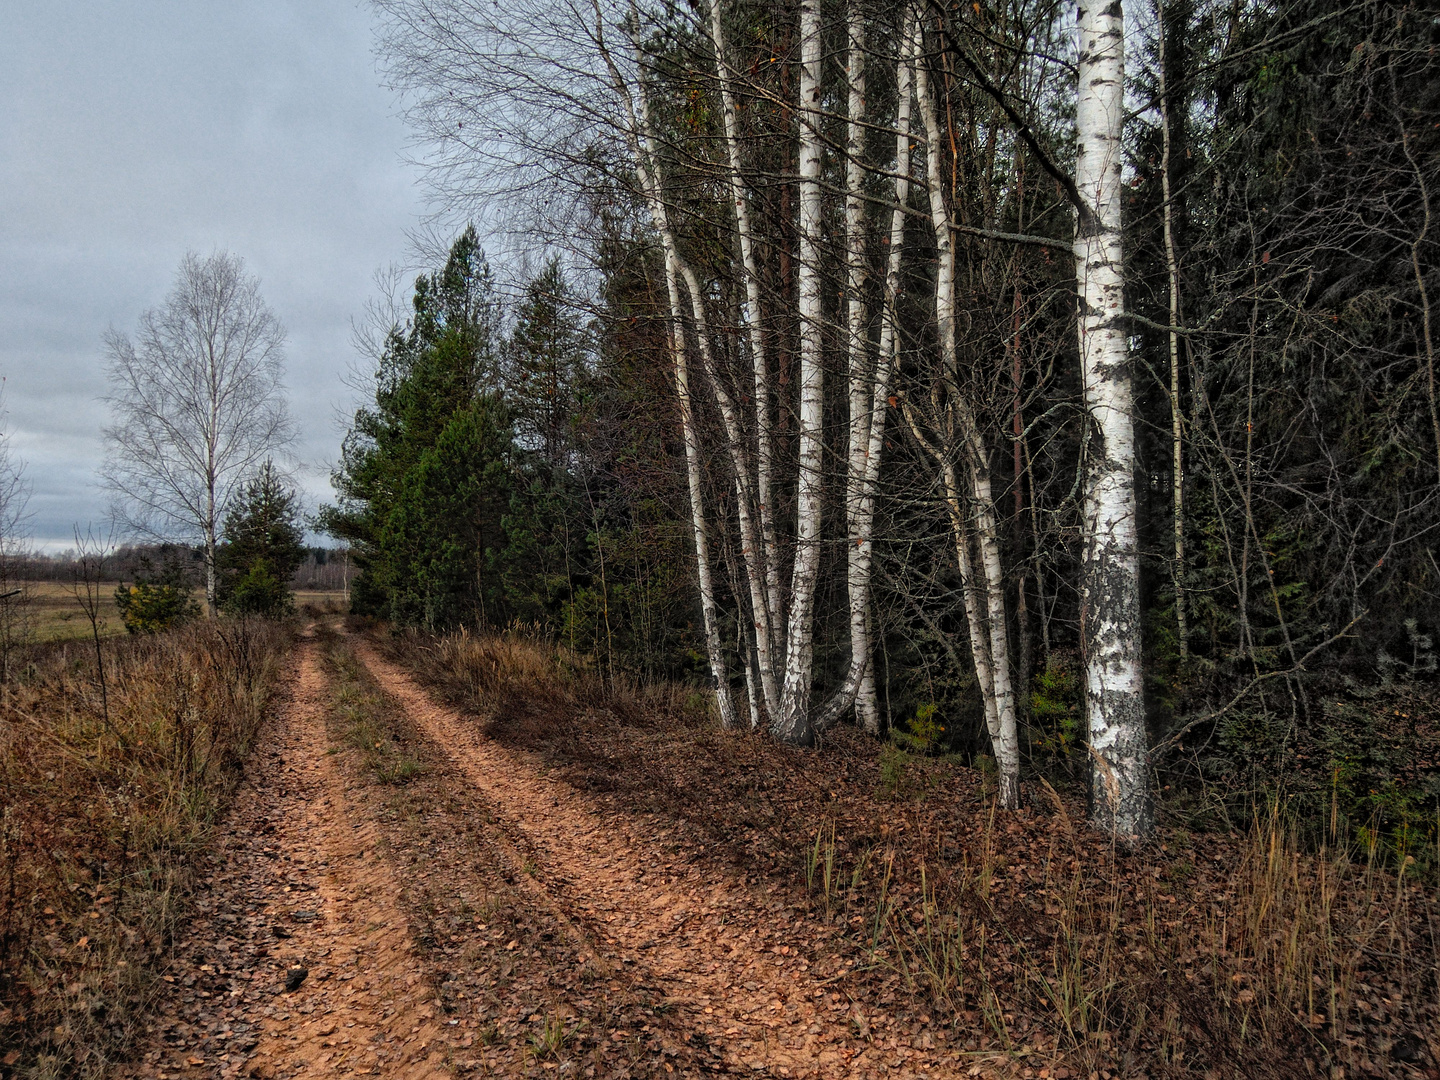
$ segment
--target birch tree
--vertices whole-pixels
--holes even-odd
[[[739,307],[742,334],[748,351],[754,406],[756,497],[761,546],[747,560],[752,623],[760,694],[755,695],[771,716],[779,714],[779,683],[776,677],[778,636],[783,633],[780,607],[779,558],[774,496],[774,395],[761,316],[761,278],[749,197],[744,180],[733,72],[724,27],[724,12],[721,0],[710,0],[709,23],[722,109],[723,134],[726,150],[726,179],[734,210],[735,233],[743,278],[743,295]]]
[[[113,496],[118,519],[145,536],[198,543],[202,550],[208,614],[213,618],[217,609],[216,549],[221,522],[237,490],[264,460],[283,454],[294,439],[282,382],[284,330],[260,295],[258,279],[246,273],[242,259],[224,252],[205,257],[187,253],[164,304],[141,315],[136,341],[113,329],[105,336],[112,422],[105,430],[106,461],[101,474]]]
[[[822,36],[820,0],[801,0],[800,8],[799,149],[799,253],[796,290],[800,331],[800,378],[797,435],[798,447],[797,520],[781,711],[772,728],[781,740],[800,745],[813,744],[814,734],[809,713],[813,659],[814,599],[819,569],[821,516],[824,391],[821,274],[823,111],[821,98]]]
[[[894,205],[888,232],[878,348],[870,351],[865,297],[868,276],[864,144],[866,128],[866,56],[868,49],[863,15],[852,2],[849,13],[846,191],[846,296],[849,418],[846,484],[847,568],[851,661],[844,683],[816,722],[822,728],[840,717],[853,698],[856,720],[872,735],[881,729],[873,665],[873,640],[870,596],[874,550],[874,514],[891,379],[898,353],[896,298],[899,292],[910,184],[912,84],[915,13],[907,8],[896,66],[897,107],[893,180]]]
[[[916,65],[916,92],[926,133],[926,187],[938,255],[934,299],[939,352],[938,384],[929,396],[936,404],[924,421],[914,403],[906,402],[913,433],[937,464],[949,513],[971,650],[985,719],[1000,774],[1001,806],[1019,807],[1019,746],[1015,696],[1009,655],[1007,603],[986,443],[959,371],[955,305],[956,261],[952,215],[946,200],[942,160],[942,136],[932,78],[923,60]]]
[[[654,229],[660,238],[670,319],[669,338],[686,461],[692,533],[695,546],[697,573],[707,650],[721,723],[732,728],[738,721],[719,629],[719,616],[710,552],[710,533],[704,507],[700,443],[691,388],[681,293],[682,276],[689,286],[697,319],[696,334],[702,350],[708,353],[708,329],[703,314],[703,302],[693,276],[683,264],[664,195],[657,141],[652,121],[643,58],[635,25],[631,26],[631,42],[638,63],[633,88],[606,42],[603,18],[597,4],[594,39],[629,121],[625,130],[639,185],[646,201]]]
[[[1178,327],[1180,322],[1180,298],[1179,267],[1174,231],[1174,196],[1172,190],[1172,138],[1169,90],[1167,86],[1169,64],[1166,47],[1166,19],[1163,0],[1155,0],[1157,61],[1156,72],[1162,146],[1161,163],[1163,242],[1168,284],[1167,295],[1170,328],[1166,334],[1169,365],[1169,398],[1171,415],[1173,544],[1172,575],[1175,603],[1178,652],[1182,660],[1188,655],[1188,633],[1184,576],[1185,558],[1185,516],[1183,459],[1184,421],[1181,397],[1181,369]]]
[[[1075,242],[1079,309],[1078,328],[1084,406],[1088,415],[1083,516],[1082,619],[1085,697],[1092,768],[1091,817],[1094,825],[1128,841],[1144,837],[1153,830],[1141,658],[1140,577],[1135,479],[1136,454],[1121,241],[1124,32],[1121,0],[1102,4],[1082,0],[1077,15],[1076,187],[1080,195]]]

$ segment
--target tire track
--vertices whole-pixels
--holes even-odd
[[[252,760],[252,773],[223,824],[214,862],[219,865],[196,906],[200,913],[175,948],[148,1044],[139,1048],[141,1062],[117,1073],[126,1077],[254,1076],[271,1080],[346,1073],[425,1079],[447,1077],[433,990],[425,977],[399,901],[400,885],[377,849],[380,836],[375,822],[357,813],[336,760],[327,751],[328,684],[312,632],[300,642],[294,697],[274,720]]]
[[[955,1051],[891,1040],[885,1046],[866,1038],[866,1023],[842,991],[844,971],[823,979],[801,950],[785,943],[784,904],[749,889],[709,865],[663,866],[670,881],[656,884],[656,838],[641,836],[630,820],[591,808],[582,793],[540,774],[534,761],[483,736],[479,724],[435,703],[408,674],[381,656],[370,642],[357,639],[356,652],[381,687],[403,705],[412,723],[430,738],[483,795],[550,898],[548,903],[584,929],[597,952],[633,972],[638,981],[662,989],[668,1007],[683,1009],[698,1041],[717,1051],[730,1071],[781,1076],[953,1076],[965,1072]]]

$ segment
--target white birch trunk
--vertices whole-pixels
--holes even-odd
[[[1084,504],[1085,552],[1082,573],[1082,640],[1085,651],[1085,690],[1092,771],[1091,823],[1124,841],[1135,841],[1154,830],[1148,779],[1146,723],[1142,682],[1138,544],[1134,480],[1135,448],[1124,298],[1121,229],[1124,48],[1122,0],[1080,0],[1078,11],[1076,184],[1087,211],[1079,215],[1075,245],[1079,309],[1079,340],[1084,401],[1091,427]]]
[[[851,630],[851,664],[841,688],[815,720],[821,730],[840,718],[853,699],[857,720],[868,733],[879,733],[880,721],[873,666],[873,635],[869,600],[872,576],[874,507],[887,414],[889,387],[898,351],[896,300],[900,289],[900,276],[910,185],[912,82],[915,19],[913,10],[907,13],[897,68],[897,109],[894,192],[896,207],[891,214],[878,348],[872,357],[866,337],[863,292],[867,264],[864,257],[865,216],[863,195],[864,169],[862,161],[865,101],[864,57],[866,47],[863,24],[854,16],[850,30],[850,93],[847,138],[847,287],[849,295],[847,312],[850,358],[849,406],[850,410],[847,480],[847,574]]]
[[[864,23],[853,9],[849,12],[849,38],[846,194],[846,274],[849,369],[849,413],[847,479],[847,580],[852,662],[841,693],[846,699],[853,693],[857,721],[871,734],[879,731],[879,712],[871,666],[870,575],[873,550],[873,497],[868,480],[867,458],[870,450],[870,432],[875,420],[871,405],[871,385],[877,374],[869,346],[863,290],[867,279],[867,239],[866,204],[864,200],[865,40]]]
[[[773,392],[766,358],[760,312],[760,280],[748,199],[742,177],[737,108],[732,87],[721,0],[710,0],[710,27],[721,97],[730,193],[734,208],[745,294],[740,306],[742,329],[748,346],[754,389],[754,425],[756,433],[756,492],[762,549],[754,558],[763,564],[763,606],[753,611],[757,649],[766,709],[773,717],[779,714],[779,689],[775,674],[784,648],[779,646],[783,631],[779,581],[779,556],[773,504]]]
[[[952,420],[947,426],[946,454],[947,496],[952,501],[957,551],[962,578],[966,581],[967,618],[971,627],[971,647],[982,697],[987,698],[987,723],[991,709],[996,720],[991,730],[1000,784],[1000,805],[1018,809],[1020,799],[1018,726],[1009,657],[1007,608],[988,464],[988,452],[971,408],[959,383],[954,306],[955,253],[949,212],[944,199],[944,181],[941,165],[941,134],[927,70],[923,60],[916,64],[916,89],[926,130],[927,185],[938,252],[935,304],[943,373],[948,383],[946,409]],[[950,456],[958,455],[965,464],[970,484],[969,507],[959,502]],[[978,549],[981,579],[977,580],[966,569],[974,570],[964,534],[973,528]],[[971,589],[983,599],[983,617],[977,610]]]
[[[215,412],[212,395],[212,407],[210,411],[211,426],[207,435],[206,452],[206,502],[203,526],[206,609],[207,618],[214,619],[218,616],[217,539],[217,511],[215,461]],[[213,372],[214,366],[213,361],[210,367]]]
[[[739,724],[719,630],[719,615],[711,565],[709,532],[703,506],[703,487],[699,437],[694,415],[683,323],[683,307],[679,290],[680,259],[660,185],[658,162],[653,155],[653,140],[649,138],[649,103],[643,80],[643,69],[634,91],[639,103],[633,100],[625,80],[597,32],[597,41],[616,90],[626,104],[630,122],[626,134],[635,165],[637,179],[661,241],[671,326],[669,333],[686,460],[692,531],[696,552],[697,576],[708,659],[715,684],[716,702],[722,724],[730,728]],[[696,328],[703,342],[704,326]]]
[[[660,158],[644,80],[644,56],[638,42],[632,41],[640,74],[636,89],[641,145],[638,151],[646,165],[651,189],[652,214],[669,258],[683,281],[689,296],[702,374],[712,389],[721,415],[738,491],[737,507],[742,545],[741,555],[753,606],[756,610],[768,610],[763,577],[755,565],[757,559],[763,559],[752,508],[756,502],[745,443],[745,436],[737,405],[728,390],[715,362],[703,291],[694,270],[681,255],[664,199],[659,163]],[[766,685],[765,673],[773,670],[769,662],[761,660],[762,688]]]
[[[1185,563],[1184,527],[1185,519],[1183,480],[1183,414],[1181,406],[1179,336],[1173,328],[1179,325],[1179,288],[1178,263],[1173,230],[1173,205],[1171,189],[1171,133],[1167,87],[1167,59],[1163,0],[1156,0],[1158,59],[1158,87],[1161,119],[1162,147],[1161,171],[1163,208],[1163,235],[1169,287],[1169,320],[1172,328],[1168,335],[1170,371],[1170,398],[1172,433],[1172,457],[1173,555],[1172,576],[1175,599],[1178,649],[1182,661],[1188,656],[1188,629],[1183,575]]]
[[[774,734],[783,741],[799,745],[813,745],[814,733],[809,713],[813,658],[813,609],[819,562],[822,507],[823,399],[822,337],[823,317],[819,260],[822,220],[821,168],[822,164],[821,99],[822,38],[820,0],[800,0],[800,35],[799,260],[797,286],[800,327],[800,378],[797,423],[798,445],[797,524],[781,710],[774,724]]]
[[[702,370],[719,406],[737,489],[737,514],[741,537],[741,559],[750,593],[752,611],[767,612],[770,608],[764,578],[765,557],[756,527],[754,508],[757,501],[751,479],[744,428],[737,404],[728,390],[716,364],[702,287],[692,267],[679,256],[677,242],[667,223],[667,242],[689,293]],[[764,634],[765,648],[759,657],[761,684],[768,703],[775,691],[774,668],[767,654],[771,647],[768,620],[757,617],[754,622],[757,635]],[[648,110],[642,110],[646,127],[646,141],[652,163],[655,159],[653,135],[650,131]]]
[[[697,574],[708,657],[715,684],[717,705],[722,725],[734,728],[738,723],[719,631],[719,617],[710,560],[708,527],[703,510],[703,492],[699,439],[693,411],[680,298],[675,262],[667,247],[665,258],[665,275],[671,314],[671,341],[678,402],[680,409],[691,506],[691,522],[697,562]]]

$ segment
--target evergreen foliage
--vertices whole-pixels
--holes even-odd
[[[123,624],[129,634],[150,634],[164,632],[195,618],[199,613],[199,607],[192,597],[194,583],[180,552],[172,549],[161,551],[162,560],[158,569],[150,556],[143,557],[134,581],[129,584],[122,582],[116,589],[115,602]]]
[[[297,497],[270,460],[245,485],[223,523],[223,542],[217,553],[217,565],[220,572],[219,597],[222,609],[233,614],[253,614],[276,618],[292,612],[295,606],[288,586],[292,576],[306,556]]]
[[[1148,724],[1158,778],[1227,825],[1282,788],[1310,810],[1331,804],[1394,835],[1435,827],[1440,771],[1434,748],[1440,684],[1426,662],[1440,587],[1440,385],[1435,372],[1440,114],[1436,23],[1427,9],[1375,0],[1336,5],[1168,0],[1126,8],[1128,93],[1123,197]],[[641,7],[639,26],[659,188],[673,235],[667,257],[622,132],[598,133],[581,160],[570,145],[504,144],[575,196],[595,275],[594,322],[582,326],[554,264],[522,290],[506,324],[490,297],[483,354],[466,367],[470,390],[411,430],[400,399],[436,382],[449,285],[467,274],[450,268],[417,284],[415,318],[392,334],[373,409],[356,416],[335,524],[365,552],[364,609],[426,625],[423,592],[471,573],[440,546],[392,557],[376,538],[450,418],[482,391],[499,396],[485,411],[497,433],[449,438],[497,467],[484,527],[501,531],[472,558],[488,577],[483,620],[529,622],[600,665],[699,678],[706,669],[672,333],[679,331],[703,472],[697,495],[709,524],[723,675],[737,700],[755,677],[755,602],[745,584],[755,556],[741,532],[739,470],[757,470],[760,400],[770,397],[777,476],[768,504],[781,535],[778,579],[792,580],[801,352],[795,110],[740,108],[737,166],[758,248],[758,308],[750,316],[736,205],[724,192],[726,135],[715,44],[704,25],[718,11],[733,55],[724,67],[741,101],[796,102],[796,11],[718,4],[713,10]],[[909,210],[893,294],[897,341],[875,512],[872,664],[885,720],[893,730],[927,709],[945,749],[974,757],[990,745],[970,634],[1004,619],[1031,768],[1077,776],[1087,770],[1083,581],[1085,465],[1100,448],[1084,408],[1075,329],[1074,214],[1057,182],[1074,157],[1073,8],[1010,0],[930,9],[922,51],[943,132],[941,170],[956,262],[954,359],[942,359],[936,297],[938,249],[919,182],[932,139],[911,139]],[[867,124],[857,159],[867,172],[869,276],[856,288],[847,278],[844,64],[826,67],[823,223],[824,499],[813,638],[816,699],[840,685],[850,660],[847,602],[847,306],[858,292],[868,348],[879,340],[886,304],[884,206],[892,188],[905,5],[822,7],[838,51],[845,20],[865,23]],[[438,24],[405,55],[405,78],[427,94],[434,132],[487,123],[482,100],[527,109],[500,69],[470,70],[470,44]],[[974,415],[973,461],[987,470],[1001,571],[993,622],[960,562],[943,471],[964,459],[942,405],[963,398]],[[486,172],[460,143],[445,141],[452,178]],[[692,271],[672,309],[666,272],[681,261]],[[451,609],[450,622],[481,619],[479,593]]]

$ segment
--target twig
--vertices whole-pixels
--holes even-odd
[[[1264,673],[1254,678],[1222,707],[1188,722],[1178,730],[1155,745],[1149,752],[1149,757],[1153,761],[1177,743],[1194,728],[1214,720],[1228,712],[1261,683],[1271,679],[1290,676],[1304,670],[1306,663],[1317,653],[1346,636],[1349,631],[1368,614],[1368,608],[1355,617],[1340,631],[1314,646],[1290,668]]]

